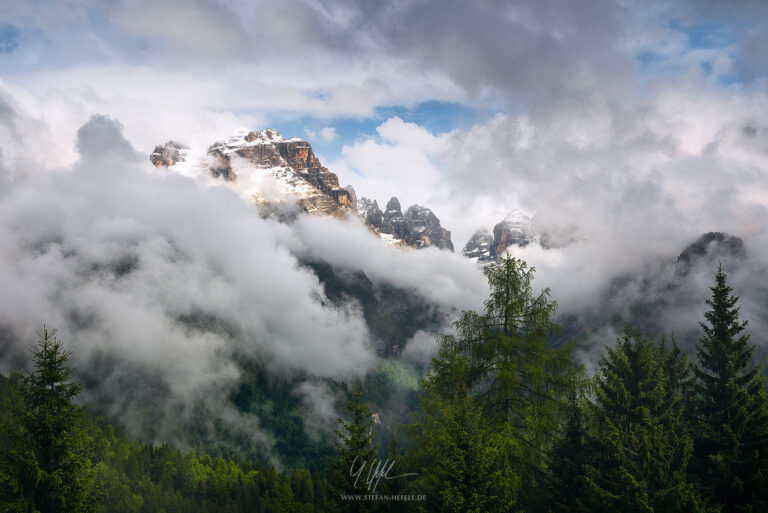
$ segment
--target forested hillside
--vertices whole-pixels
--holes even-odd
[[[32,370],[0,378],[1,416],[0,489],[3,511],[103,511],[107,512],[238,511],[525,511],[761,512],[768,510],[768,392],[756,361],[746,320],[739,318],[740,305],[721,267],[715,274],[695,354],[685,355],[674,341],[630,328],[603,352],[591,377],[572,357],[570,344],[551,345],[563,335],[552,319],[557,307],[548,290],[534,292],[534,271],[521,261],[508,257],[484,269],[492,291],[481,312],[464,311],[450,333],[438,336],[439,350],[416,392],[414,378],[393,362],[349,384],[335,383],[346,399],[346,414],[319,454],[313,445],[302,445],[301,427],[292,427],[288,397],[258,380],[245,381],[232,400],[257,408],[284,433],[285,453],[295,452],[294,464],[277,469],[266,460],[233,451],[225,457],[206,455],[206,449],[145,444],[93,415],[76,400],[83,386],[72,380],[69,356],[53,331],[44,328],[32,353]],[[407,415],[401,421],[384,423],[370,405],[387,403],[394,392]]]

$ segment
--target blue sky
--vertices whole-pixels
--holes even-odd
[[[398,117],[404,121],[417,124],[436,135],[459,129],[467,129],[481,121],[481,114],[472,106],[463,104],[437,101],[420,102],[413,107],[397,106],[381,106],[376,108],[371,117],[351,117],[327,119],[308,117],[281,119],[278,114],[270,123],[286,137],[297,136],[311,140],[316,153],[327,159],[334,160],[340,157],[342,147],[363,139],[379,137],[376,128],[382,123],[391,118]],[[335,131],[336,136],[332,141],[317,136],[321,129],[331,126]]]

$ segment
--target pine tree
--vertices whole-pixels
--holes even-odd
[[[751,336],[745,332],[747,321],[739,321],[738,298],[727,283],[727,277],[720,266],[715,276],[715,285],[711,287],[712,295],[705,303],[711,308],[705,314],[705,322],[700,323],[704,333],[696,348],[697,365],[694,369],[694,416],[692,420],[695,444],[693,472],[706,489],[713,503],[722,505],[723,513],[768,511],[768,399],[764,382],[759,370],[752,362],[754,347],[749,341]]]
[[[678,350],[667,351],[664,344],[644,337],[637,333],[629,332],[619,339],[615,348],[608,348],[607,353],[600,361],[595,380],[595,403],[592,408],[593,435],[590,442],[594,455],[587,467],[586,478],[589,489],[588,504],[593,511],[688,513],[707,510],[695,486],[687,480],[686,473],[692,450],[692,442],[686,431],[680,401],[680,377],[671,372],[680,369],[682,356]]]
[[[0,479],[5,511],[39,511],[47,513],[96,511],[96,501],[92,489],[93,477],[89,456],[90,450],[85,441],[81,422],[84,410],[72,403],[83,387],[79,384],[71,381],[72,370],[66,365],[71,353],[64,351],[62,343],[55,338],[56,331],[44,328],[42,333],[38,333],[39,343],[32,349],[34,370],[22,376],[21,397],[24,406],[16,412],[18,428],[13,434],[12,450],[0,460]]]
[[[372,421],[371,412],[363,400],[362,386],[359,380],[354,383],[346,407],[348,420],[338,418],[339,428],[334,431],[337,438],[335,444],[338,450],[338,456],[332,463],[329,478],[331,500],[336,502],[339,511],[350,512],[371,511],[371,504],[363,501],[351,500],[342,500],[343,495],[361,495],[370,493],[366,483],[366,478],[369,468],[377,457],[377,446],[373,444]],[[365,468],[359,478],[354,475],[361,467]]]

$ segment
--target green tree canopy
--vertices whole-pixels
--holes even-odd
[[[362,501],[342,500],[343,495],[360,495],[370,493],[365,480],[370,467],[377,457],[377,446],[373,444],[372,417],[371,412],[363,400],[362,386],[359,380],[354,383],[346,405],[347,419],[338,418],[339,428],[334,431],[337,437],[335,442],[338,452],[338,456],[332,463],[329,475],[329,484],[331,495],[331,500],[337,504],[339,511],[357,512],[371,510],[370,504]],[[363,470],[358,479],[353,474],[362,466]]]
[[[47,513],[96,511],[96,501],[92,488],[93,478],[89,456],[90,452],[83,435],[81,421],[84,409],[72,403],[83,387],[79,384],[71,381],[72,370],[66,365],[71,353],[64,351],[62,343],[55,338],[56,331],[44,328],[33,351],[33,371],[22,376],[21,396],[23,407],[17,410],[11,450],[0,461],[3,506],[6,511],[42,512]]]
[[[560,329],[551,319],[557,306],[547,289],[536,295],[532,286],[534,270],[518,259],[506,256],[496,265],[487,266],[484,271],[490,286],[490,295],[481,313],[466,310],[454,324],[455,334],[438,335],[439,351],[424,382],[426,425],[431,426],[430,414],[449,419],[469,419],[476,415],[483,417],[481,425],[465,425],[462,429],[480,429],[489,431],[485,439],[490,446],[484,449],[501,456],[492,460],[498,463],[503,482],[511,484],[505,490],[519,490],[518,502],[521,507],[539,508],[543,499],[542,489],[547,471],[547,459],[557,434],[562,428],[567,394],[580,370],[573,364],[568,347],[553,348],[548,345],[549,337]]]
[[[696,349],[697,365],[694,369],[694,417],[692,421],[695,444],[693,471],[715,503],[721,504],[723,513],[737,512],[768,511],[768,399],[764,381],[757,366],[752,363],[754,345],[750,344],[750,335],[744,332],[748,323],[739,319],[738,298],[727,283],[727,277],[720,266],[717,271],[711,297],[705,303],[711,308],[705,314],[705,322],[700,323],[703,332]]]
[[[694,485],[688,482],[686,473],[692,450],[692,442],[686,431],[680,401],[684,376],[680,375],[680,369],[685,367],[684,355],[675,347],[669,352],[664,343],[641,335],[636,332],[628,332],[618,340],[615,348],[607,348],[607,354],[601,358],[595,378],[595,403],[591,406],[593,427],[590,445],[593,455],[587,467],[586,477],[590,489],[588,500],[592,510],[653,513],[671,512],[688,513],[704,510],[704,505]]]

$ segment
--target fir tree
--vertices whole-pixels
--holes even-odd
[[[70,353],[64,351],[62,343],[55,338],[55,330],[44,329],[42,333],[38,333],[39,343],[32,349],[34,370],[22,376],[21,396],[23,407],[16,412],[17,428],[12,435],[12,450],[0,460],[0,479],[5,511],[39,511],[47,513],[96,511],[96,501],[92,488],[93,478],[89,456],[90,450],[85,441],[82,428],[83,409],[73,403],[83,386],[71,381],[72,370],[67,366]]]
[[[586,467],[592,454],[589,442],[587,423],[584,413],[584,407],[581,403],[575,389],[568,406],[566,426],[562,437],[555,445],[550,461],[549,511],[553,513],[581,513],[589,511],[589,491],[586,479]]]
[[[409,494],[417,494],[424,493],[418,486],[418,476],[411,476],[409,475],[403,478],[387,479],[382,480],[377,493],[384,495],[395,496]],[[402,453],[397,434],[393,432],[387,453],[386,461],[388,465],[393,464],[392,470],[389,474],[390,477],[399,476],[412,473],[410,466],[411,463]],[[406,513],[414,510],[415,505],[410,501],[390,500],[379,505],[379,510],[394,513]]]
[[[587,502],[592,511],[688,513],[706,510],[695,486],[687,480],[686,473],[692,450],[692,442],[685,429],[680,402],[679,376],[670,374],[670,370],[679,370],[682,356],[679,351],[667,351],[665,345],[636,333],[627,333],[601,358],[595,380],[595,401],[592,414],[594,429],[591,443],[594,456],[587,467],[586,479],[589,489]]]
[[[342,500],[343,495],[361,495],[370,493],[366,481],[369,469],[377,458],[377,446],[373,445],[372,418],[370,410],[363,400],[362,385],[358,379],[354,384],[346,405],[348,420],[338,418],[339,428],[334,431],[337,437],[335,442],[338,452],[338,456],[332,463],[329,479],[329,483],[331,494],[331,500],[336,502],[339,511],[358,512],[371,510],[371,504],[363,501],[351,500]],[[355,475],[362,467],[363,471],[359,477]]]
[[[413,493],[426,494],[427,502],[415,504],[425,511],[437,511],[449,513],[462,513],[466,512],[489,513],[510,511],[520,484],[519,474],[505,464],[508,458],[505,449],[508,445],[502,434],[489,428],[480,408],[468,396],[458,396],[448,401],[424,399],[425,414],[420,423],[411,427],[411,435],[415,443],[411,464],[417,469],[419,476],[414,482]]]
[[[695,444],[693,472],[708,492],[713,503],[722,505],[723,513],[768,511],[768,401],[764,382],[759,370],[752,362],[754,347],[749,341],[751,336],[745,332],[747,321],[740,321],[738,301],[727,281],[727,277],[720,266],[715,276],[715,285],[711,287],[712,295],[705,303],[711,308],[705,314],[705,322],[700,323],[704,333],[697,344],[694,390],[695,407],[692,421]]]

